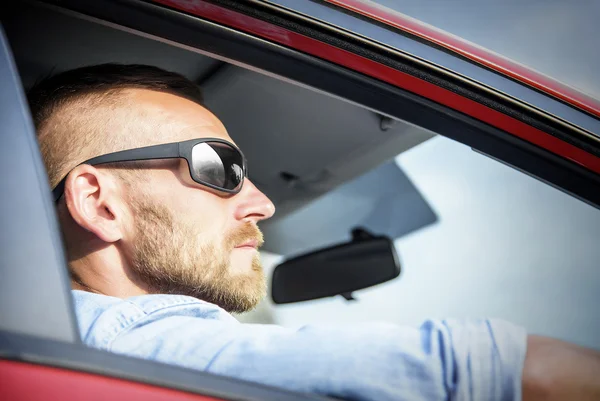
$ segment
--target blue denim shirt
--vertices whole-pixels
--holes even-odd
[[[295,330],[271,325],[243,324],[218,306],[189,297],[174,295],[148,295],[122,299],[79,291],[73,291],[80,332],[85,343],[96,348],[303,392],[310,392],[352,400],[487,400],[521,400],[521,375],[526,349],[526,334],[524,330],[504,321],[492,320],[459,321],[455,320],[427,320],[418,329],[390,324],[364,324],[333,326],[308,326]]]

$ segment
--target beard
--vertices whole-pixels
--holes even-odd
[[[230,313],[239,313],[246,312],[254,308],[266,294],[266,281],[258,253],[253,256],[251,267],[247,272],[242,269],[231,269],[231,253],[235,247],[249,240],[258,240],[259,244],[263,243],[262,234],[255,224],[247,223],[239,228],[209,242],[199,240],[198,226],[185,219],[179,219],[165,206],[147,201],[137,200],[131,203],[135,218],[135,240],[132,248],[130,265],[133,272],[150,293],[187,295],[219,306]]]

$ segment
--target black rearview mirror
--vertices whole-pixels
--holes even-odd
[[[277,266],[273,272],[272,285],[272,298],[275,304],[283,304],[310,300],[337,295],[342,295],[348,300],[352,299],[352,292],[361,289],[385,282],[399,276],[401,269],[399,259],[391,239],[384,236],[374,236],[362,229],[354,229],[352,241],[323,249],[290,259]]]

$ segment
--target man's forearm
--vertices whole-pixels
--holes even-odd
[[[554,400],[577,400],[581,401],[594,400],[600,400],[600,352],[588,349],[557,340],[539,336],[528,336],[528,346],[523,373],[523,401]]]

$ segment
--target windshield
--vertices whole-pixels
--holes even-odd
[[[313,205],[335,201],[343,208],[349,203],[359,215],[347,214],[347,220],[360,219],[388,233],[400,233],[394,240],[402,265],[400,278],[354,293],[358,301],[347,302],[341,296],[287,305],[274,305],[268,299],[254,312],[240,318],[245,321],[273,323],[296,327],[309,323],[384,321],[416,325],[427,316],[482,317],[491,315],[525,325],[533,332],[548,333],[578,343],[600,348],[600,315],[590,316],[588,306],[597,303],[600,277],[597,273],[597,262],[600,258],[600,214],[598,210],[560,191],[444,137],[437,136],[395,157],[391,164],[386,164],[352,181],[362,183],[373,173],[389,176],[391,166],[406,176],[416,194],[409,196],[390,196],[394,203],[390,226],[382,225],[380,220],[372,217],[382,205],[376,199],[381,194],[367,186],[359,200],[350,196],[353,186],[350,182],[287,218],[296,225],[301,218],[312,223],[313,231],[299,232],[296,238],[315,235],[322,240],[323,232],[337,235],[341,219],[329,219],[333,209],[322,209]],[[263,252],[262,257],[268,273],[283,259],[282,255]],[[380,181],[396,187],[385,191],[387,196],[397,188],[407,193],[406,183],[400,179]]]
[[[472,0],[443,1],[437,0],[378,0],[374,1],[358,0],[350,3],[377,4],[408,16],[457,36],[540,72],[595,98],[600,100],[600,82],[597,78],[597,69],[600,59],[596,38],[600,35],[600,27],[597,22],[600,11],[600,2],[593,0],[583,0],[573,3],[560,0],[531,0],[526,2],[510,0],[500,2]]]

